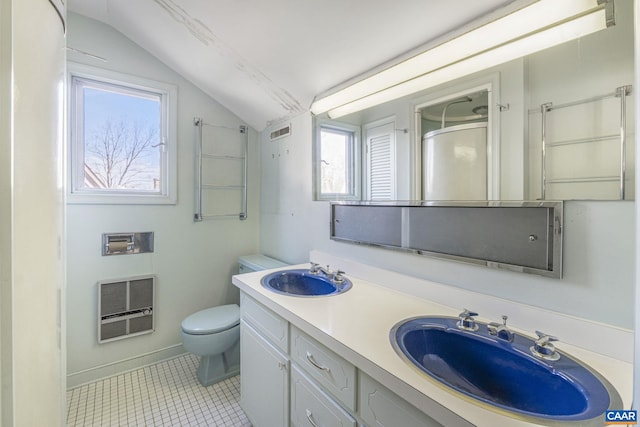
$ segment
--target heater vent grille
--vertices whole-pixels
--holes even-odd
[[[291,133],[291,124],[288,124],[288,125],[279,129],[275,130],[270,133],[270,140],[276,140],[290,135]]]
[[[101,343],[153,332],[155,319],[154,312],[155,276],[151,275],[117,280],[98,282],[98,305],[99,309],[98,328],[98,342]]]

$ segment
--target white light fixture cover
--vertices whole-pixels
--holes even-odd
[[[318,114],[329,111],[329,116],[334,118],[437,85],[489,67],[494,66],[591,33],[607,27],[606,5],[613,1],[584,0],[559,1],[555,0],[542,0],[525,7],[408,59],[325,97],[316,100],[311,107],[311,113]]]

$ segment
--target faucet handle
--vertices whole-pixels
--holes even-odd
[[[344,277],[342,276],[346,273],[345,272],[341,270],[337,270],[334,274],[332,280],[336,283],[340,284],[340,283],[344,282]]]
[[[463,312],[459,314],[459,317],[462,318],[470,318],[474,317],[478,315],[478,313],[474,312],[472,312],[469,310],[465,308]]]
[[[543,332],[536,330],[536,334],[538,338],[530,348],[531,352],[536,356],[542,358],[546,360],[555,361],[559,359],[560,357],[559,353],[556,351],[555,346],[551,343],[559,340],[557,337],[549,335]]]
[[[559,338],[552,336],[540,331],[536,330],[536,335],[538,336],[538,340],[535,342],[542,346],[547,345],[553,345],[549,343],[556,341],[559,341]]]
[[[460,329],[471,331],[477,331],[479,328],[474,319],[473,318],[479,314],[469,310],[465,308],[463,312],[459,314],[460,320],[456,323]]]
[[[315,274],[317,274],[320,266],[319,264],[314,262],[310,262],[311,267],[310,268],[310,273]]]

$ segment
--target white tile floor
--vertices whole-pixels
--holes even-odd
[[[134,371],[74,388],[67,392],[67,427],[106,426],[235,426],[251,427],[251,425],[238,403],[240,395],[240,377],[236,376],[208,387],[202,387],[197,380],[195,372],[198,364],[198,357],[189,354]]]

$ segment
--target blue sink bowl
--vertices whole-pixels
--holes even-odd
[[[421,317],[402,321],[392,329],[390,336],[391,342],[398,354],[425,374],[456,391],[519,418],[550,422],[578,422],[582,425],[592,424],[601,426],[607,409],[619,409],[623,408],[620,396],[611,384],[588,366],[560,352],[560,360],[548,361],[532,355],[530,348],[535,340],[515,333],[512,343],[489,334],[486,325],[478,322],[479,331],[463,331],[456,325],[459,319],[447,317]]]
[[[327,296],[339,294],[345,292],[351,288],[352,284],[350,280],[345,277],[342,282],[337,283],[323,273],[312,274],[309,270],[301,269],[293,269],[274,272],[264,276],[261,280],[261,284],[266,288],[277,293],[302,297]]]

